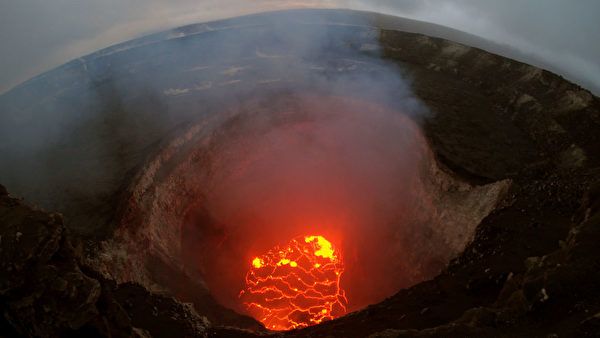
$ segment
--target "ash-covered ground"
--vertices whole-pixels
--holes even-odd
[[[600,331],[600,245],[600,100],[588,91],[549,72],[478,49],[502,53],[504,49],[459,32],[432,25],[367,13],[344,11],[294,11],[259,15],[185,27],[125,43],[81,58],[31,80],[0,97],[0,183],[7,187],[0,189],[0,330],[6,336],[253,336],[266,335],[362,337],[463,336],[597,336]],[[423,274],[419,283],[403,289],[378,303],[318,326],[282,333],[267,332],[257,321],[220,305],[202,280],[185,269],[183,262],[172,255],[180,238],[158,240],[148,233],[164,234],[159,228],[143,228],[155,221],[158,186],[178,177],[169,175],[195,139],[193,127],[219,113],[261,97],[290,95],[290,91],[323,93],[328,88],[328,94],[346,95],[400,109],[421,127],[437,167],[448,176],[443,194],[463,186],[466,191],[483,191],[504,181],[506,192],[476,195],[498,198],[481,211],[464,250],[434,273]],[[168,224],[175,213],[160,214],[156,225]],[[399,76],[381,76],[392,68]],[[178,210],[175,203],[161,210]]]

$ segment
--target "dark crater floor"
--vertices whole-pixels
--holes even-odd
[[[0,96],[0,244],[0,336],[108,336],[117,337],[276,336],[389,337],[451,336],[536,336],[545,337],[600,336],[600,100],[586,90],[554,74],[492,53],[506,53],[505,49],[469,35],[438,26],[368,13],[345,11],[294,11],[257,15],[185,27],[120,44],[73,61],[29,81]],[[439,168],[476,188],[507,180],[507,192],[477,226],[465,249],[435,276],[400,291],[383,301],[337,319],[300,330],[273,333],[264,329],[257,321],[221,306],[202,283],[180,269],[160,247],[122,224],[138,224],[131,220],[133,200],[144,200],[139,184],[159,184],[160,173],[145,182],[143,174],[154,164],[165,173],[172,169],[165,157],[185,130],[237,103],[285,93],[291,83],[304,92],[314,91],[307,80],[315,74],[329,78],[330,74],[376,73],[381,70],[373,58],[397,65],[417,99],[427,107],[427,114],[411,117],[420,124]],[[311,40],[327,31],[320,54],[290,49],[287,38]],[[148,249],[135,257],[128,255],[129,242]],[[271,33],[282,25],[294,27],[292,35]],[[222,45],[234,37],[238,44]]]

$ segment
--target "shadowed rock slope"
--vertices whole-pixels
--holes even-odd
[[[173,336],[186,337],[204,336],[208,322],[205,317],[200,317],[191,306],[180,303],[169,297],[153,294],[139,286],[131,284],[116,285],[83,264],[81,258],[81,249],[72,244],[60,214],[49,213],[31,208],[22,201],[9,196],[4,187],[0,186],[0,312],[0,331],[3,337],[31,336],[35,337],[80,336],[93,337],[105,336],[120,337]]]

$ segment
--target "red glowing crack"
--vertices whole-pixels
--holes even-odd
[[[303,236],[292,239],[285,247],[277,246],[263,255],[252,260],[250,269],[246,275],[246,288],[240,292],[240,297],[250,314],[260,321],[268,328],[274,330],[286,330],[314,325],[324,321],[333,319],[345,314],[348,301],[343,290],[340,286],[340,279],[344,270],[342,258],[329,241],[322,236]]]

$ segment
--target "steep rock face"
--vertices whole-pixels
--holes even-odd
[[[0,220],[2,241],[0,255],[2,267],[1,274],[4,319],[14,327],[15,331],[23,335],[40,336],[54,336],[66,331],[79,329],[86,323],[93,321],[99,314],[96,304],[100,298],[101,287],[99,282],[85,275],[80,269],[72,247],[65,237],[65,229],[60,215],[33,210],[19,201],[4,194],[1,198]]]
[[[585,195],[579,210],[573,219],[573,224],[567,236],[558,249],[545,255],[527,258],[524,263],[525,269],[522,273],[509,275],[496,301],[488,306],[474,308],[467,311],[458,319],[452,322],[438,327],[421,330],[387,330],[371,335],[371,337],[411,337],[507,335],[512,336],[568,336],[597,337],[600,321],[600,292],[596,289],[600,279],[598,271],[600,250],[597,245],[600,238],[600,183],[596,183]]]
[[[413,86],[418,95],[436,114],[426,120],[424,127],[433,144],[433,149],[440,158],[458,172],[475,179],[486,180],[496,180],[535,171],[547,171],[557,167],[565,169],[599,165],[600,141],[597,131],[600,126],[600,101],[588,91],[564,80],[560,76],[541,69],[451,41],[405,32],[381,30],[381,39],[386,57],[408,68],[414,80]]]
[[[118,286],[82,264],[81,250],[74,248],[64,226],[61,215],[37,210],[8,195],[4,187],[0,185],[0,310],[2,314],[0,321],[0,329],[6,336],[26,336],[45,337],[68,336],[101,336],[132,337],[152,335],[202,336],[208,323],[195,313],[192,309],[166,297],[151,294],[140,286],[124,285]]]

